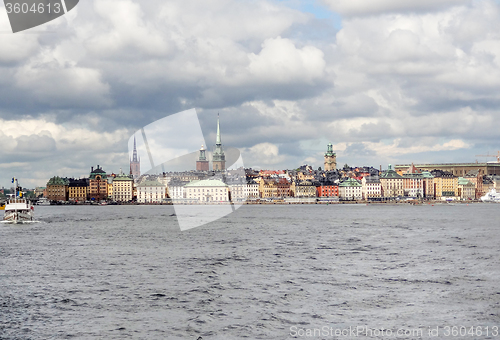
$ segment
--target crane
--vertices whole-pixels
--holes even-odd
[[[499,152],[498,150],[497,155],[476,155],[476,157],[495,157],[497,158],[497,162],[500,163],[500,150]]]

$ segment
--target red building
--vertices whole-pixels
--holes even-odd
[[[320,183],[320,184],[316,186],[317,193],[317,197],[339,197],[339,189],[338,184],[332,183]]]

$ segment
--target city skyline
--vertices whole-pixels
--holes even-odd
[[[344,165],[386,167],[390,163],[424,163],[483,162],[496,160],[475,155],[495,155],[500,150],[498,96],[500,65],[499,41],[500,5],[495,1],[448,0],[402,3],[388,0],[360,7],[356,1],[216,1],[201,4],[192,2],[122,1],[118,12],[110,10],[118,4],[111,0],[81,2],[67,15],[32,30],[29,34],[0,34],[0,64],[4,81],[0,83],[0,183],[6,186],[14,175],[27,187],[41,185],[54,174],[84,177],[89,164],[99,164],[106,169],[128,169],[127,139],[137,130],[163,117],[196,107],[204,139],[212,144],[216,136],[213,121],[218,111],[223,118],[224,145],[241,150],[246,166],[267,169],[289,169],[305,164],[320,167],[326,144],[332,143],[340,168]],[[0,20],[1,31],[9,31],[8,20]],[[5,6],[0,4],[0,17],[6,17]]]

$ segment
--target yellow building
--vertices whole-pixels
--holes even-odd
[[[267,179],[261,178],[259,181],[259,189],[260,197],[263,198],[269,198],[278,197],[278,188],[276,180],[272,179]]]
[[[68,190],[69,201],[78,202],[85,202],[89,198],[88,194],[89,194],[88,188],[89,190],[87,179],[81,179],[79,180],[71,180],[69,181]]]
[[[434,181],[435,197],[437,199],[455,199],[459,197],[458,190],[458,178],[451,173],[446,171],[440,170],[435,170],[431,172],[434,177]]]

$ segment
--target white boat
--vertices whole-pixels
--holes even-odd
[[[49,206],[51,205],[49,200],[47,198],[43,197],[41,198],[37,201],[36,205],[43,206]]]
[[[493,188],[485,195],[480,198],[482,202],[493,202],[500,203],[500,193],[498,193],[497,194],[496,189]]]
[[[10,195],[10,196],[6,203],[4,210],[4,222],[9,223],[21,223],[30,222],[34,220],[34,208],[30,201],[22,196],[25,193],[18,191],[17,179],[13,179],[13,182],[15,182],[15,194]]]

